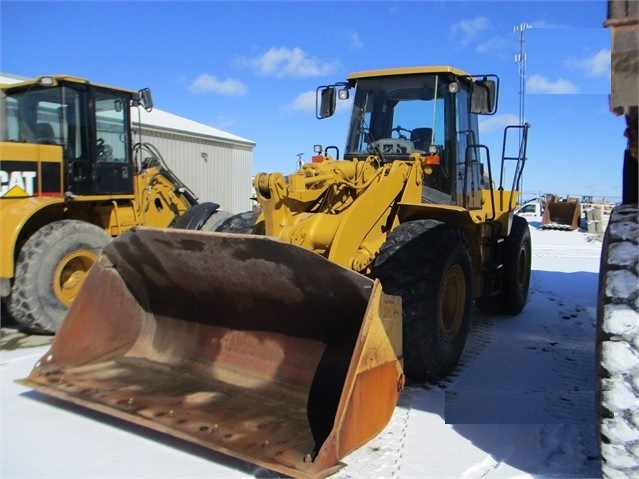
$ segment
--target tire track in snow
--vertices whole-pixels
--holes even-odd
[[[420,388],[413,386],[408,386],[402,391],[397,405],[389,423],[381,433],[369,442],[348,456],[343,460],[348,466],[330,477],[338,479],[356,479],[370,477],[399,478],[400,474],[406,437],[412,406],[413,397]]]
[[[401,470],[408,427],[413,404],[413,399],[422,392],[436,389],[445,390],[455,382],[489,346],[493,338],[493,330],[494,322],[490,317],[474,309],[471,314],[471,324],[465,348],[457,368],[445,379],[436,384],[412,385],[405,387],[400,396],[397,406],[389,423],[381,433],[362,447],[343,459],[347,466],[333,476],[337,479],[357,479],[367,477],[401,478]],[[469,476],[469,478],[481,476]]]
[[[480,312],[477,308],[473,308],[470,319],[471,323],[465,347],[459,362],[454,371],[437,384],[428,384],[423,386],[427,389],[431,389],[435,388],[444,390],[453,385],[460,376],[464,374],[475,361],[490,345],[494,338],[494,319],[490,316]]]
[[[559,245],[548,245],[538,246],[534,245],[532,253],[532,257],[547,258],[599,258],[601,253],[600,250],[590,247],[579,247],[571,246],[570,248],[566,248]]]
[[[542,414],[545,420],[539,432],[539,444],[544,454],[539,465],[541,470],[563,477],[595,477],[600,473],[597,448],[594,405],[595,373],[594,351],[595,321],[586,307],[572,300],[537,287],[535,293],[552,303],[556,318],[539,324],[544,342],[532,341],[525,348],[540,358],[533,361],[547,369],[548,383],[546,391],[542,391],[543,399]]]

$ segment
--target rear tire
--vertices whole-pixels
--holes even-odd
[[[531,238],[528,223],[523,217],[514,216],[510,235],[504,241],[504,269],[500,293],[493,297],[486,296],[477,298],[476,303],[479,309],[487,313],[517,315],[522,311],[527,301],[529,289],[531,270]]]
[[[25,243],[21,249],[16,263],[16,274],[8,304],[9,312],[17,323],[27,331],[35,333],[55,333],[62,321],[71,303],[77,294],[89,269],[95,261],[102,248],[110,241],[110,237],[100,228],[92,224],[76,220],[61,220],[49,224],[34,233]]]
[[[597,321],[597,353],[598,363],[597,401],[603,476],[609,478],[639,478],[639,296],[637,286],[639,282],[638,209],[636,204],[616,207],[613,211],[604,237],[600,270]]]
[[[468,243],[462,231],[455,226],[432,220],[420,220],[402,224],[390,233],[375,262],[372,276],[380,279],[384,293],[402,296],[404,369],[407,377],[413,381],[438,381],[450,373],[458,363],[468,335],[470,310],[472,303],[472,271]]]

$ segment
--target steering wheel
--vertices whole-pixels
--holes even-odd
[[[409,138],[412,131],[412,130],[404,128],[399,125],[398,125],[390,131],[395,132],[398,134],[398,138],[401,139],[405,139]],[[409,134],[409,137],[405,136],[402,132],[405,132]]]
[[[414,150],[414,146],[412,142],[404,138],[385,138],[373,142],[369,144],[369,151],[373,153],[377,153],[381,151],[382,154],[409,154]]]
[[[113,161],[113,149],[111,145],[105,143],[104,139],[98,137],[97,142],[97,151],[98,155],[97,162],[109,162]]]

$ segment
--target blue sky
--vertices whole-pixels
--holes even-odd
[[[500,103],[497,115],[481,119],[482,141],[490,147],[493,162],[500,155],[503,126],[519,122],[520,72],[515,57],[520,51],[521,34],[514,32],[515,25],[528,24],[525,34],[526,71],[525,118],[532,125],[523,185],[525,198],[547,192],[563,195],[592,195],[616,201],[620,200],[624,121],[608,111],[608,94],[610,90],[610,31],[604,28],[606,1],[320,1],[179,1],[91,1],[0,1],[0,71],[24,76],[63,73],[132,89],[151,87],[156,107],[255,141],[252,171],[294,171],[298,152],[309,161],[314,144],[344,146],[348,112],[342,109],[335,117],[316,121],[314,92],[317,86],[343,81],[350,72],[382,68],[423,65],[452,65],[473,74],[496,73],[500,78]]]

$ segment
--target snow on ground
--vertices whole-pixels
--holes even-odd
[[[595,419],[595,330],[598,274],[601,242],[586,233],[538,229],[540,224],[532,220],[533,266],[529,303],[518,317],[491,317],[474,309],[470,336],[459,369],[442,384],[406,387],[390,423],[381,434],[343,460],[346,466],[334,476],[341,479],[382,477],[405,478],[600,478]],[[27,375],[36,361],[47,351],[47,346],[22,347],[0,351],[0,478],[162,478],[277,477],[272,472],[134,425],[49,398],[12,382]]]

